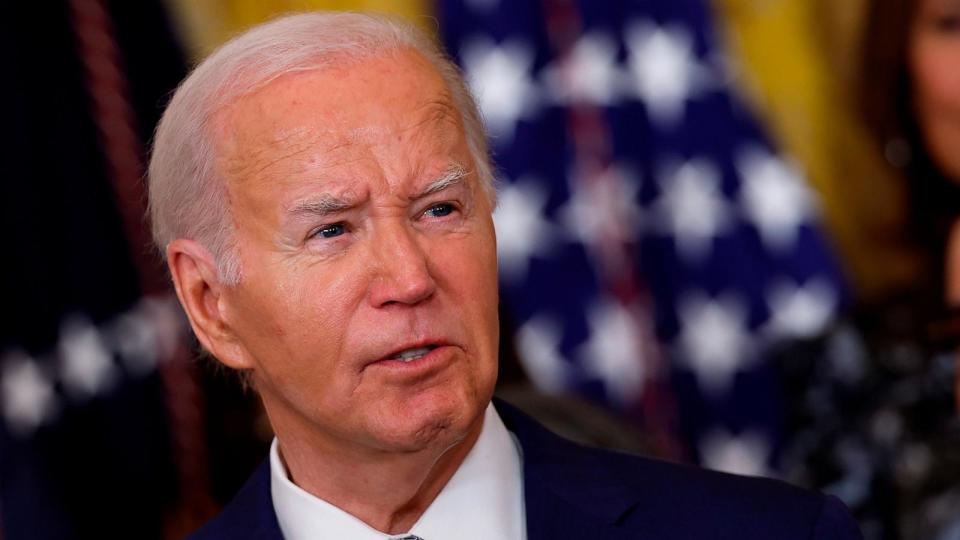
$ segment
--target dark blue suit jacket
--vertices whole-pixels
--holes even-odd
[[[584,539],[698,539],[851,540],[863,538],[851,516],[839,500],[793,487],[776,481],[724,474],[576,445],[549,432],[512,407],[497,400],[495,407],[509,430],[517,436],[523,450],[524,490],[529,540]],[[233,500],[216,519],[192,536],[192,540],[282,539],[270,494],[270,471],[267,459]]]

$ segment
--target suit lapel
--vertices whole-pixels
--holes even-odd
[[[494,403],[506,426],[519,440],[523,453],[524,487],[528,540],[567,538],[589,539],[594,538],[616,538],[623,532],[616,526],[637,507],[638,499],[634,489],[624,484],[615,470],[604,468],[602,458],[595,455],[595,451],[564,440],[543,428],[511,406],[496,399]]]
[[[200,540],[228,539],[233,540],[282,540],[282,536],[273,506],[271,492],[269,459],[266,459],[258,468],[240,491],[215,520],[199,531],[193,538]]]
[[[255,477],[257,483],[251,493],[248,516],[251,520],[248,526],[247,532],[252,540],[282,540],[282,535],[272,501],[270,476],[269,457],[261,465],[256,472]],[[237,534],[244,534],[241,529]]]

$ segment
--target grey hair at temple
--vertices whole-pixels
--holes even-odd
[[[285,74],[322,69],[405,48],[415,50],[437,69],[444,81],[459,113],[478,176],[491,201],[495,201],[495,190],[485,134],[479,111],[458,69],[433,40],[411,24],[386,16],[352,13],[307,13],[283,17],[252,29],[227,43],[195,68],[175,92],[157,128],[148,173],[149,209],[154,240],[161,253],[174,238],[191,238],[206,247],[216,260],[219,280],[234,285],[241,279],[241,268],[233,241],[234,233],[224,181],[217,170],[211,123],[216,112],[243,96],[254,92]]]

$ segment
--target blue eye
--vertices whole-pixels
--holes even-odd
[[[338,224],[326,225],[316,230],[312,235],[314,237],[331,238],[339,236],[347,232],[343,223],[336,223]]]
[[[433,206],[426,210],[425,214],[431,217],[444,217],[451,214],[454,210],[454,205],[447,203],[442,203]]]

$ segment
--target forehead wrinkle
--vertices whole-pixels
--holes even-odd
[[[262,177],[271,168],[289,161],[289,166],[300,168],[309,163],[311,171],[320,171],[363,161],[365,156],[339,152],[355,145],[361,134],[351,132],[331,143],[325,144],[323,148],[317,148],[317,143],[325,138],[319,133],[304,129],[298,129],[282,137],[278,137],[262,145],[256,145],[250,150],[235,148],[233,166],[227,170],[240,177],[253,178]],[[314,154],[307,158],[299,160],[293,159],[308,153]],[[280,171],[287,175],[298,171]],[[332,129],[324,133],[338,133]],[[309,132],[310,137],[299,137]]]
[[[432,148],[434,153],[439,151],[445,153],[450,150],[449,145],[464,136],[459,120],[459,115],[456,109],[444,95],[437,99],[433,99],[425,102],[414,110],[416,117],[415,121],[403,127],[400,132],[411,147]],[[462,165],[456,164],[447,168],[443,174],[453,169],[463,170]],[[415,176],[422,174],[426,163],[421,163]]]
[[[459,130],[460,126],[459,119],[459,113],[452,103],[449,96],[444,92],[439,98],[431,100],[419,108],[424,111],[424,119],[416,125],[419,127],[430,123],[439,124],[449,123]]]
[[[309,151],[309,148],[302,148],[277,155],[273,155],[271,159],[257,165],[256,167],[248,170],[247,177],[260,177],[269,169],[277,164]],[[242,172],[243,166],[241,163],[240,169]],[[251,156],[255,158],[252,160],[256,163],[255,156]]]
[[[304,153],[310,150],[312,145],[306,136],[307,130],[303,129],[290,129],[271,134],[243,134],[242,130],[229,136],[231,140],[228,144],[226,172],[231,173],[239,178],[259,176],[266,170],[280,162]]]

